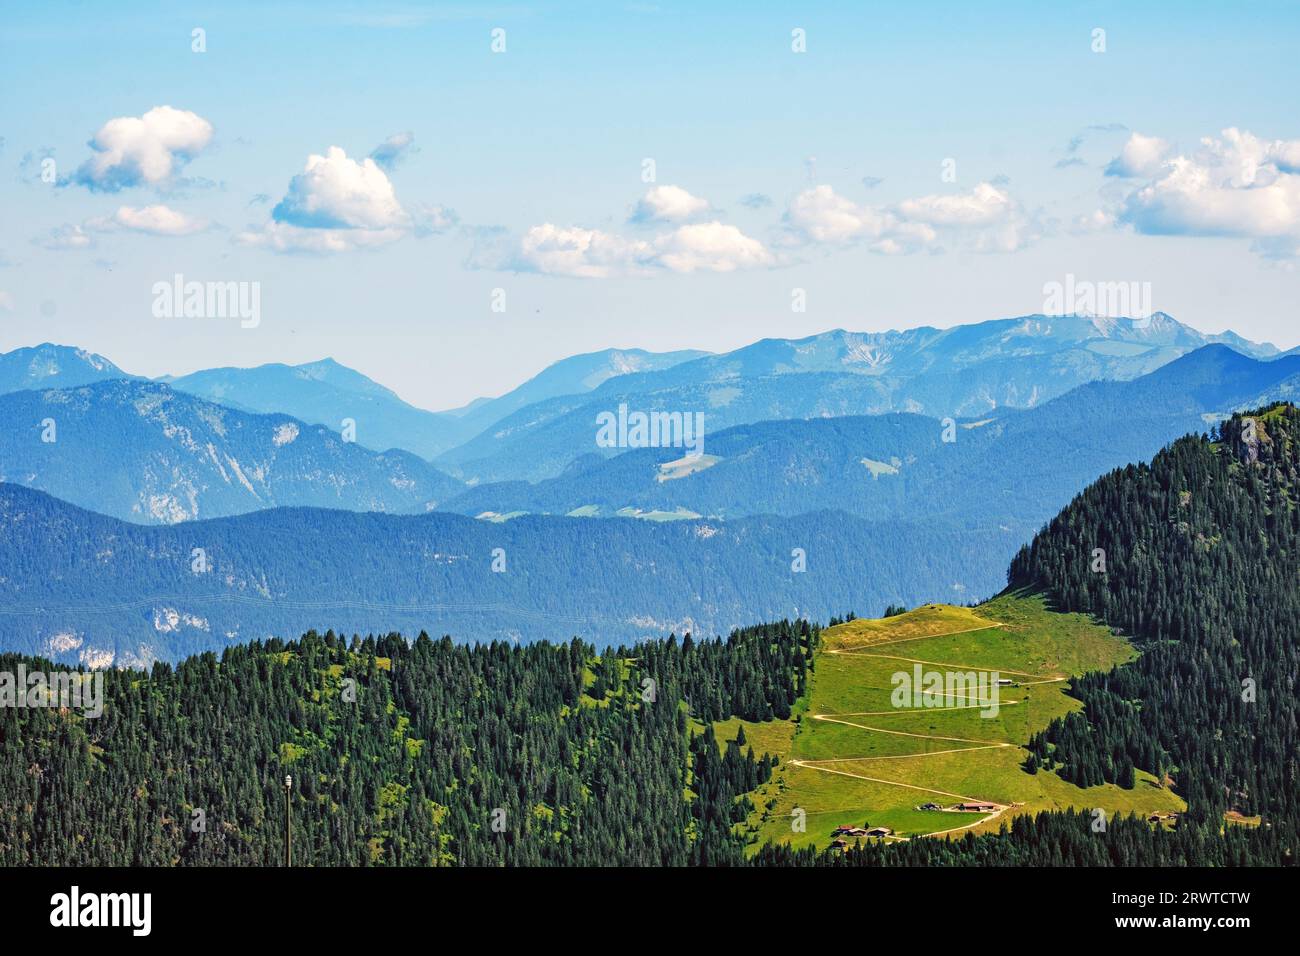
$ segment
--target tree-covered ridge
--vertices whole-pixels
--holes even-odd
[[[291,773],[295,862],[316,865],[675,865],[740,862],[743,842],[731,832],[739,795],[767,778],[773,762],[733,743],[721,757],[711,732],[693,739],[687,729],[687,695],[703,713],[761,718],[787,708],[805,682],[818,631],[802,622],[783,622],[734,632],[726,641],[661,640],[601,656],[583,642],[467,645],[421,636],[410,644],[397,635],[359,640],[309,633],[297,642],[256,642],[142,671],[105,672],[103,715],[89,720],[74,710],[0,708],[0,865],[271,865],[282,859],[285,775]],[[0,671],[52,669],[46,660],[0,656]]]
[[[794,616],[820,620],[835,612],[919,601],[930,577],[983,593],[1001,584],[983,555],[992,546],[986,528],[942,529],[921,520],[880,524],[830,511],[788,518],[761,516],[732,521],[655,522],[531,516],[499,523],[440,513],[406,516],[291,507],[166,527],[144,527],[82,510],[40,492],[0,481],[0,649],[74,663],[91,660],[147,668],[155,657],[173,662],[207,649],[219,653],[228,644],[298,635],[309,628],[340,633],[450,634],[464,640],[568,641],[575,634],[600,646],[683,633],[726,634],[735,628]],[[1009,555],[1019,537],[997,530],[996,539]],[[209,570],[195,572],[199,556]]]
[[[1013,585],[1046,584],[1065,610],[1086,611],[1134,636],[1143,651],[1137,663],[1079,679],[1073,688],[1085,705],[1084,714],[1052,726],[1032,745],[1039,755],[1061,761],[1066,778],[1120,780],[1130,764],[1167,771],[1189,804],[1188,818],[1216,827],[1226,810],[1261,815],[1270,827],[1294,834],[1300,814],[1300,704],[1295,693],[1300,672],[1300,446],[1300,411],[1288,404],[1226,420],[1211,436],[1181,438],[1146,465],[1129,466],[1106,475],[1081,494],[1018,555],[1008,574]]]

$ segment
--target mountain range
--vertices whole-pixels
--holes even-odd
[[[1151,455],[1181,434],[1202,431],[1234,411],[1300,393],[1300,359],[1232,336],[1202,336],[1160,314],[1147,322],[1037,317],[869,336],[837,331],[799,340],[767,340],[726,355],[605,351],[561,361],[507,395],[443,413],[425,412],[334,361],[204,372],[168,383],[130,376],[104,358],[79,350],[47,345],[0,356],[0,525],[0,645],[71,661],[146,663],[244,639],[297,633],[305,622],[349,632],[446,632],[466,640],[585,637],[598,645],[676,632],[718,633],[761,619],[881,611],[886,605],[969,600],[998,590],[1006,563],[1037,528],[1099,474]],[[704,409],[710,427],[698,459],[677,448],[597,449],[592,441],[596,414],[624,401],[641,408]],[[487,429],[435,461],[493,462],[540,480],[482,481],[498,467],[458,469],[466,484],[408,449],[366,447],[382,421],[404,436],[403,416],[442,421],[448,416]],[[328,423],[353,408],[358,440],[348,442]],[[287,411],[248,411],[284,401],[328,421],[318,425]],[[210,571],[191,573],[194,549],[201,549]]]
[[[1088,381],[1133,379],[1199,347],[1217,343],[1257,359],[1277,356],[1274,346],[1253,343],[1231,332],[1207,336],[1159,312],[1147,319],[1106,319],[1083,316],[1029,316],[950,327],[867,333],[837,330],[799,339],[768,339],[719,355],[690,350],[656,353],[638,349],[608,349],[562,359],[500,397],[478,399],[460,408],[438,412],[417,408],[365,375],[328,358],[299,365],[272,363],[250,368],[217,368],[158,379],[176,389],[240,411],[283,414],[339,432],[346,428],[358,445],[377,451],[401,448],[472,484],[511,480],[539,481],[620,451],[595,445],[595,417],[625,404],[633,410],[699,412],[709,433],[757,421],[910,412],[937,418],[984,417],[992,410],[1034,407]],[[84,350],[49,343],[0,355],[0,394],[35,388],[64,388],[132,377],[107,359]]]
[[[998,409],[981,418],[945,426],[940,420],[909,413],[760,422],[725,429],[709,437],[704,454],[694,459],[677,449],[636,449],[609,459],[593,457],[552,480],[478,485],[447,501],[442,508],[468,515],[494,517],[527,513],[571,514],[576,516],[733,517],[760,514],[792,515],[816,509],[837,509],[875,520],[906,517],[922,511],[978,523],[1026,526],[1031,532],[1099,474],[1130,461],[1148,458],[1171,440],[1243,408],[1294,395],[1300,382],[1300,355],[1263,361],[1211,344],[1129,382],[1091,382],[1030,410]]]
[[[169,523],[235,514],[282,505],[318,505],[365,511],[406,512],[430,510],[464,487],[420,458],[406,451],[372,452],[319,425],[310,425],[284,414],[253,414],[198,399],[162,383],[133,379],[115,379],[74,388],[19,391],[0,396],[0,420],[9,426],[0,431],[0,479],[44,490],[63,499],[109,515],[143,523]]]
[[[300,365],[269,364],[251,368],[214,368],[166,380],[177,389],[212,401],[255,412],[290,414],[307,422],[339,430],[345,418],[353,421],[357,443],[378,451],[400,448],[427,459],[467,441],[505,416],[533,403],[557,396],[587,392],[613,376],[663,369],[705,354],[697,351],[655,353],[637,349],[608,349],[561,360],[501,397],[477,400],[459,409],[434,413],[408,404],[389,389],[329,358]]]
[[[557,476],[576,460],[595,455],[610,457],[619,450],[596,445],[596,417],[625,405],[631,410],[702,413],[706,432],[712,435],[732,426],[768,420],[911,412],[938,418],[983,417],[1000,408],[1032,408],[1088,381],[1133,379],[1206,344],[1225,344],[1242,354],[1261,359],[1277,356],[1274,346],[1253,344],[1232,333],[1204,335],[1159,312],[1146,320],[1034,316],[990,321],[944,329],[924,327],[900,332],[856,333],[837,330],[801,339],[767,339],[726,354],[706,356],[661,370],[613,377],[587,395],[568,395],[534,403],[502,419],[489,430],[438,457],[434,463],[472,484],[511,480],[536,481]]]
[[[680,448],[630,449],[608,459],[592,453],[573,460],[560,476],[534,483],[514,481],[468,487],[407,451],[374,452],[323,427],[281,413],[262,415],[198,399],[161,382],[118,378],[77,388],[0,394],[0,417],[19,426],[0,433],[0,479],[37,488],[94,511],[144,523],[171,523],[280,506],[320,506],[399,514],[440,509],[491,520],[531,512],[579,517],[724,518],[837,509],[875,520],[909,516],[917,511],[1031,531],[1099,472],[1152,454],[1168,441],[1242,407],[1294,394],[1300,355],[1264,361],[1212,344],[1129,382],[1093,382],[1030,409],[998,408],[979,418],[946,423],[916,412],[766,421],[726,428],[707,437],[707,451],[695,458]],[[55,423],[57,441],[42,441],[46,421]]]
[[[344,633],[442,631],[468,640],[585,638],[599,645],[674,632],[723,633],[756,616],[825,618],[851,610],[877,613],[888,605],[967,600],[998,591],[1007,562],[1040,525],[1091,479],[1220,418],[1220,411],[1262,396],[1293,394],[1300,379],[1300,356],[1263,362],[1211,345],[1130,383],[1093,383],[1038,408],[958,430],[955,442],[943,442],[941,423],[913,414],[808,422],[775,422],[733,429],[717,447],[728,454],[699,472],[661,482],[662,468],[647,452],[632,452],[571,477],[577,495],[626,494],[653,510],[719,507],[726,518],[682,516],[672,522],[530,514],[494,522],[443,512],[406,516],[281,507],[233,517],[149,528],[96,514],[15,484],[0,485],[0,645],[69,660],[142,663],[250,638],[289,634],[306,618]],[[152,390],[162,403],[195,402],[156,383],[115,382],[83,389],[19,393],[23,401],[89,395],[97,390]],[[244,427],[273,431],[289,422],[221,410]],[[201,549],[212,570],[197,574],[190,570],[195,547]],[[681,489],[679,498],[643,498],[664,488]],[[858,457],[866,447],[877,456],[869,469]],[[92,452],[72,474],[102,458]]]
[[[724,639],[647,640],[608,649],[586,641],[460,645],[412,631],[363,637],[314,629],[288,639],[235,640],[213,655],[213,626],[261,627],[257,614],[292,611],[315,620],[396,620],[415,608],[353,604],[339,591],[380,590],[396,562],[392,602],[415,582],[427,595],[495,573],[508,596],[521,570],[540,594],[564,559],[591,608],[692,599],[659,565],[655,538],[673,529],[636,522],[598,522],[600,553],[560,546],[537,554],[540,534],[510,539],[511,569],[485,571],[476,532],[507,529],[440,516],[342,515],[346,542],[300,537],[324,513],[296,508],[168,528],[143,528],[84,513],[35,491],[0,486],[0,527],[40,555],[40,535],[56,542],[43,581],[17,563],[0,565],[0,630],[82,665],[135,664],[162,643],[185,655],[175,665],[95,674],[94,702],[0,707],[0,864],[34,866],[275,866],[282,850],[313,866],[711,866],[1286,867],[1295,857],[1300,763],[1295,676],[1300,665],[1300,594],[1295,587],[1300,411],[1283,404],[1252,411],[1094,481],[1016,556],[1003,593],[972,608],[930,604],[875,620],[769,622],[734,630]],[[908,663],[989,674],[1000,690],[974,705],[947,702],[971,691],[934,691],[928,705],[895,699]],[[105,641],[65,627],[80,614],[130,624],[151,609],[155,642],[131,648],[140,624]],[[614,559],[632,544],[662,593],[591,593],[630,582]],[[119,599],[123,581],[190,591],[163,609]],[[727,597],[732,546],[725,530],[700,571]],[[816,545],[809,557],[850,563],[806,574],[844,580],[862,573],[859,557]],[[184,547],[202,539],[220,565],[190,588]],[[0,653],[0,669],[13,675],[56,672],[44,655]],[[73,607],[57,583],[93,567],[102,580]],[[286,573],[302,602],[277,608],[261,592],[278,593]],[[810,530],[853,537],[857,521],[840,515]],[[772,556],[759,546],[746,558],[746,577],[764,576]],[[896,557],[911,562],[912,527],[897,526]],[[782,523],[744,522],[758,544]],[[507,821],[506,838],[482,838],[486,820]],[[270,561],[256,581],[243,576],[253,560]],[[47,600],[41,618],[24,601]],[[212,606],[212,619],[181,609]]]

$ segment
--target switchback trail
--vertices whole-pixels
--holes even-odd
[[[926,836],[944,835],[968,829],[998,817],[1011,806],[997,801],[870,776],[825,765],[920,758],[981,750],[1017,748],[1021,745],[1000,741],[992,741],[900,731],[853,722],[843,718],[971,709],[985,709],[987,704],[965,704],[938,708],[902,708],[884,711],[810,714],[811,718],[875,733],[952,743],[966,743],[972,746],[909,754],[832,758],[817,760],[790,759],[792,766],[855,778],[874,783],[955,798],[961,802],[993,804],[997,809],[963,826],[919,834]],[[893,660],[936,666],[956,670],[994,670],[987,667],[912,658],[889,654],[872,653],[875,649],[892,645],[1005,627],[1001,622],[985,626],[885,641],[853,647],[830,649],[828,653]],[[999,668],[998,672],[1037,679],[1023,682],[1021,686],[1065,681],[1067,676],[1052,676]],[[940,696],[956,699],[971,699],[967,695],[944,693]],[[1020,702],[1011,701],[998,706],[1013,706]],[[891,837],[897,841],[907,837]]]

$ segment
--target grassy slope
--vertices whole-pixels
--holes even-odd
[[[1110,784],[1083,790],[1046,771],[1031,776],[1020,767],[1026,755],[1021,745],[1053,719],[1081,706],[1066,694],[1068,676],[1125,662],[1135,655],[1129,644],[1081,615],[1051,613],[1038,595],[1006,594],[973,609],[932,604],[892,618],[854,621],[825,631],[809,699],[792,720],[756,724],[732,719],[715,725],[720,741],[731,739],[742,724],[755,753],[772,752],[783,759],[772,780],[751,797],[757,809],[748,824],[757,844],[768,841],[827,844],[837,824],[889,826],[902,835],[918,835],[969,826],[975,833],[996,829],[1013,814],[1069,807],[1106,809],[1107,814],[1182,809],[1182,800],[1140,771],[1137,788],[1128,792]],[[925,661],[924,670],[997,670],[1017,686],[1002,688],[996,715],[987,717],[980,708],[949,700],[947,708],[896,708],[891,705],[892,674],[912,670],[914,661]],[[914,809],[925,802],[949,805],[961,798],[1016,805],[997,818]],[[791,813],[797,807],[807,812],[807,832],[792,832]]]

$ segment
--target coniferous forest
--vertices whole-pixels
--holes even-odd
[[[422,636],[409,644],[398,635],[361,640],[309,633],[299,641],[256,643],[141,671],[107,672],[103,716],[93,719],[55,708],[0,708],[0,865],[206,865],[278,863],[282,857],[285,775],[291,775],[295,862],[317,865],[672,865],[737,862],[742,846],[731,832],[739,795],[767,779],[772,761],[734,743],[721,752],[707,723],[699,736],[687,732],[693,706],[706,722],[736,715],[759,720],[788,714],[805,681],[819,631],[802,622],[783,622],[735,632],[725,640],[667,639],[602,654],[587,644],[467,645]],[[16,668],[19,657],[0,656],[0,670]]]
[[[1032,745],[1037,755],[1062,762],[1067,780],[1125,782],[1134,763],[1172,775],[1189,804],[1189,816],[1212,825],[1227,811],[1263,816],[1275,826],[1294,826],[1300,814],[1300,709],[1296,694],[1300,665],[1300,410],[1288,405],[1225,421],[1210,439],[1181,438],[1147,465],[1130,466],[1105,476],[1085,491],[1016,558],[1010,573],[1013,584],[1048,584],[1064,609],[1089,612],[1136,639],[1143,654],[1134,664],[1079,679],[1074,686],[1085,711],[1050,726]]]

